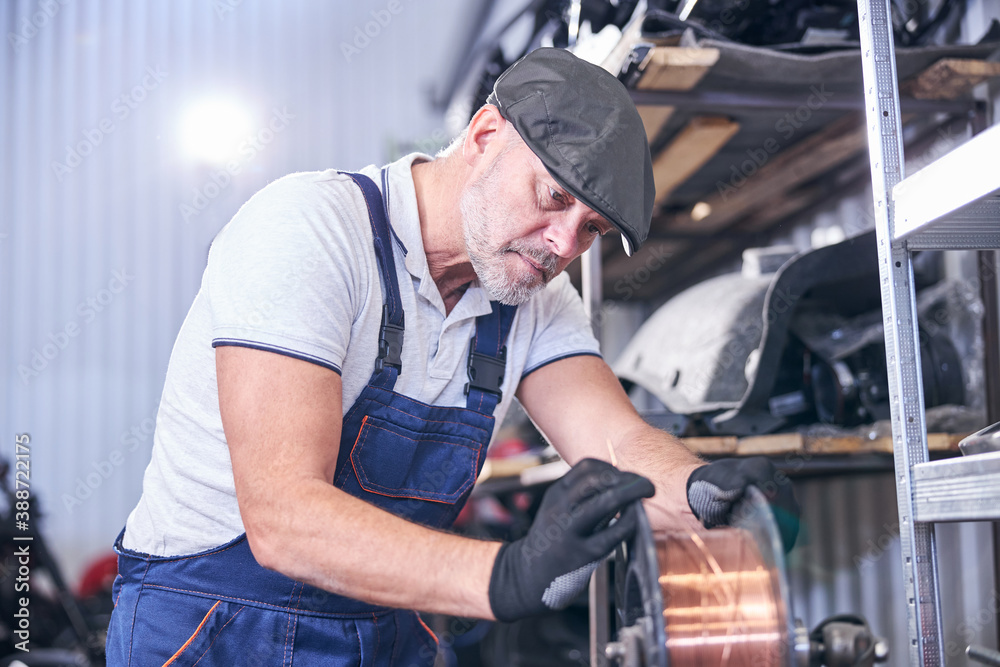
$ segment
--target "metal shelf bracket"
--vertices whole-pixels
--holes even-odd
[[[892,191],[903,178],[903,161],[900,105],[889,0],[858,0],[866,117],[868,135],[885,336],[897,496],[909,636],[909,664],[936,667],[942,665],[943,641],[933,525],[915,521],[911,481],[913,467],[928,461],[915,299],[910,251],[894,232]]]

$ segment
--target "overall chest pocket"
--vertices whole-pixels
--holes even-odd
[[[480,464],[486,445],[473,439],[451,434],[418,432],[368,414],[363,420],[359,434],[351,452],[351,462],[360,486],[370,493],[393,498],[413,499],[454,505],[471,489],[478,475]]]

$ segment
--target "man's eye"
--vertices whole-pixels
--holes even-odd
[[[594,224],[590,224],[588,227],[588,231],[593,235],[600,236],[604,236],[606,232],[602,231],[598,226]]]
[[[549,190],[551,198],[561,203],[565,203],[565,196],[560,192],[549,186]]]

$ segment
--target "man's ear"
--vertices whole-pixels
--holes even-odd
[[[474,166],[485,155],[490,144],[501,138],[507,122],[500,113],[498,108],[491,104],[486,104],[477,111],[470,122],[467,135],[463,147],[463,157],[469,166]]]

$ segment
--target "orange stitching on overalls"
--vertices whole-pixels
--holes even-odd
[[[357,437],[349,455],[351,466],[355,473],[356,478],[361,481],[362,477],[357,468],[353,454],[358,445],[367,439],[368,433],[365,428],[368,418],[368,414],[364,417]],[[362,434],[364,434],[364,439],[362,439]],[[364,481],[368,481],[366,477]]]
[[[378,626],[378,622],[376,617],[374,613],[372,615],[373,623],[375,627],[376,635],[376,640],[372,663],[376,665],[378,664],[377,657],[378,650],[380,643],[380,634]]]
[[[408,440],[412,442],[432,442],[440,444],[465,448],[477,453],[482,448],[479,446],[473,446],[439,440],[435,440],[427,439],[419,440],[405,436],[405,435],[393,432],[376,424],[372,424],[371,429],[378,429]],[[352,453],[358,451],[365,446],[367,439],[367,433],[365,439],[355,443]],[[378,486],[383,489],[387,488],[369,481],[367,477],[362,475],[355,469],[358,474],[359,478],[363,478],[365,482],[374,486]],[[354,465],[352,456],[352,466]]]
[[[439,640],[437,636],[427,625],[419,614],[419,613],[414,612],[418,621],[423,628],[428,632],[434,641],[436,645],[439,645]]]
[[[374,483],[369,480],[366,475],[359,472],[353,455],[354,451],[352,448],[351,463],[353,468],[358,479],[365,491],[385,497],[412,499],[445,504],[454,504],[454,501],[443,499],[409,495],[401,493],[390,493],[388,488]],[[469,483],[468,481],[461,489],[460,495],[464,492]],[[360,443],[363,448],[368,433]],[[435,492],[429,491],[423,493],[432,494]]]
[[[229,625],[242,610],[246,608],[245,606],[242,606],[220,629],[211,643],[195,663],[193,663],[192,667],[195,667],[204,657],[208,652],[221,634],[225,627]]]
[[[201,631],[203,629],[209,618],[222,601],[218,599],[211,607],[195,630],[185,643],[164,663],[162,667],[167,667],[177,659],[182,652],[188,648],[195,638]]]
[[[392,489],[371,481],[359,470],[355,462],[354,452],[360,453],[367,439],[367,432],[364,439],[360,438],[360,431],[359,438],[352,449],[351,456],[351,463],[359,480],[373,488],[364,490],[384,496],[414,499],[453,504],[454,501],[444,498],[440,499],[396,493],[390,491],[407,491],[416,492],[420,490],[407,488],[401,489]],[[390,431],[375,424],[371,424],[371,430],[379,429],[412,442],[433,442],[445,445],[463,447],[476,453],[478,458],[480,447],[473,447],[466,445],[438,440],[416,440],[401,434]],[[473,479],[465,481],[456,492],[460,496],[471,485],[476,477],[476,462],[473,462],[471,469]],[[443,496],[456,494],[436,493],[432,491],[421,491],[425,494]],[[366,416],[362,423],[368,420]],[[361,432],[365,432],[363,426]]]
[[[447,505],[454,505],[458,500],[454,501],[443,499],[428,498],[401,494],[394,494],[365,488],[366,492],[385,497],[415,500],[437,503]]]
[[[368,415],[364,415],[356,438],[351,450],[353,452],[362,436],[365,431],[365,425],[368,419]],[[343,482],[348,476],[346,464],[342,469],[339,477],[334,482]],[[353,457],[348,456],[353,469],[354,467]],[[355,474],[357,477],[357,471],[355,468]]]

